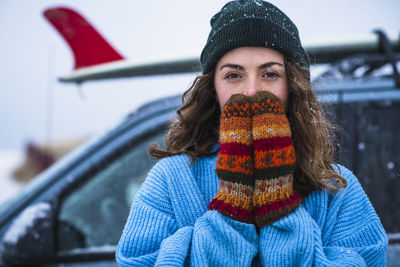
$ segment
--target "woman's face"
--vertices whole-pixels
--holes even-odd
[[[284,58],[281,53],[272,49],[263,47],[241,47],[232,50],[225,54],[218,62],[215,69],[214,84],[220,106],[223,107],[232,94],[243,94],[247,96],[252,96],[258,91],[268,91],[279,97],[285,107],[287,102],[288,94],[287,78],[285,73]]]

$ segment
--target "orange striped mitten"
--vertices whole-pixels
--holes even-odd
[[[252,195],[254,187],[253,168],[253,155],[251,125],[251,107],[250,100],[247,96],[236,94],[238,95],[232,95],[224,106],[221,113],[220,128],[220,149],[216,166],[216,170],[220,183],[220,187],[215,198],[212,199],[208,206],[210,210],[217,210],[221,213],[235,220],[247,223],[253,223],[253,218]]]
[[[255,187],[252,199],[254,210],[254,216],[255,224],[259,229],[280,219],[297,208],[301,202],[301,196],[293,191],[293,173],[296,163],[295,150],[292,142],[290,125],[285,113],[281,102],[278,97],[271,93],[266,91],[259,91],[251,98],[252,116],[252,129],[254,152],[254,171]]]

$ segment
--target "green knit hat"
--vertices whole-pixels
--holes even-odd
[[[218,61],[224,54],[233,49],[246,46],[261,47],[266,47],[274,49],[278,51],[295,62],[299,62],[304,67],[309,69],[310,63],[309,57],[302,46],[296,26],[283,12],[273,5],[267,2],[260,0],[240,0],[229,2],[216,14],[212,18],[210,22],[212,28],[205,46],[201,54],[200,60],[203,74],[208,73],[214,69]]]

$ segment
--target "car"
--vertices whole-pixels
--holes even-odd
[[[162,144],[168,123],[175,117],[175,112],[181,104],[181,96],[172,96],[160,99],[142,106],[109,130],[85,144],[63,158],[28,184],[20,194],[0,207],[0,238],[1,242],[0,257],[3,265],[67,266],[116,266],[114,256],[116,247],[130,209],[130,205],[150,169],[156,161],[148,157],[147,148],[150,143]],[[399,143],[391,145],[393,141],[400,142],[396,132],[399,127],[400,91],[389,78],[371,79],[327,82],[319,87],[317,92],[324,103],[330,103],[335,109],[333,119],[343,115],[343,126],[352,141],[343,149],[351,152],[337,155],[355,171],[382,220],[391,242],[388,255],[389,266],[399,262],[400,246],[395,243],[399,241],[399,197],[395,188],[399,188],[398,167],[391,166],[388,162],[399,165]]]
[[[156,160],[150,158],[147,152],[148,144],[155,143],[162,145],[168,124],[176,115],[176,111],[181,105],[181,96],[170,96],[153,101],[137,109],[104,133],[90,140],[64,157],[34,179],[17,196],[0,206],[0,266],[28,265],[41,266],[117,266],[113,257],[134,197]],[[327,69],[313,81],[315,91],[323,103],[330,118],[344,129],[335,139],[341,146],[336,155],[336,160],[354,171],[376,210],[389,237],[388,266],[400,266],[400,197],[398,193],[400,186],[400,119],[400,77],[396,65],[400,58],[392,49],[382,32],[378,32],[383,52],[379,54],[372,54],[368,46],[354,47],[360,51],[366,47],[365,54],[354,54],[353,49],[346,46],[333,57],[340,56],[339,60],[332,63],[332,51],[320,48],[312,50],[315,57],[324,55],[328,64]],[[129,66],[130,71],[144,70],[152,72],[152,66]],[[80,76],[75,81],[82,82],[84,77]],[[176,63],[185,65],[186,60]],[[170,66],[171,62],[160,66]],[[89,73],[86,78],[90,78],[93,73]],[[385,69],[389,65],[389,74]]]

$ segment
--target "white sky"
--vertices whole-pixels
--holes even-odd
[[[25,142],[31,140],[41,143],[48,141],[58,142],[83,137],[103,131],[128,112],[139,105],[157,97],[183,92],[190,84],[195,74],[178,75],[152,78],[140,78],[93,82],[82,85],[78,90],[76,86],[60,83],[56,79],[72,70],[73,58],[69,48],[42,15],[44,8],[61,5],[76,9],[93,24],[120,53],[130,59],[140,61],[173,55],[199,55],[205,43],[210,28],[209,19],[228,1],[214,0],[168,0],[149,1],[116,0],[112,1],[100,0],[74,0],[68,1],[46,0],[1,0],[0,7],[0,150],[11,150],[22,149]],[[313,0],[277,0],[272,2],[285,12],[297,25],[304,44],[322,40],[354,39],[358,36],[372,35],[371,30],[378,28],[400,35],[399,0],[337,0],[333,1]],[[54,91],[50,118],[46,106],[49,87]],[[48,117],[52,123],[48,125]]]

